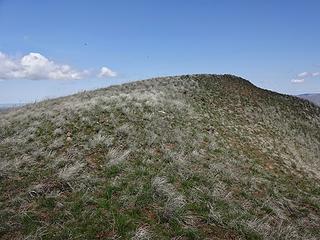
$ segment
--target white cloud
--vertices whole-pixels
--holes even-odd
[[[296,83],[299,84],[300,83],[304,83],[305,80],[303,79],[292,79],[291,81],[292,83]]]
[[[309,73],[307,72],[303,72],[299,74],[298,73],[298,77],[305,77],[309,76]]]
[[[320,76],[320,72],[301,72],[301,73],[297,75],[294,79],[291,80],[292,83],[304,83],[306,78],[311,78]]]
[[[0,52],[0,79],[5,80],[19,79],[40,80],[76,80],[81,79],[88,75],[88,71],[84,70],[80,71],[74,69],[68,65],[58,64],[50,60],[44,56],[39,53],[30,53],[18,59],[13,58],[4,54],[5,53]]]
[[[117,73],[106,67],[102,67],[100,70],[99,74],[98,75],[99,78],[113,77],[117,76]]]

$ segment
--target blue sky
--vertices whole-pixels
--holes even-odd
[[[310,92],[320,92],[320,33],[319,29],[320,17],[320,0],[289,1],[229,0],[163,0],[159,1],[145,0],[90,1],[54,0],[32,1],[0,0],[0,77],[0,103],[27,102],[69,94],[83,90],[96,88],[124,82],[157,76],[198,73],[228,73],[241,76],[253,82],[257,86],[284,93],[295,94]],[[101,67],[105,67],[105,74],[101,73]]]

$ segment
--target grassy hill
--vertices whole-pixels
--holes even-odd
[[[244,79],[230,75],[187,75],[159,78],[135,82],[28,105],[0,115],[0,239],[262,239],[320,239],[320,108],[305,100],[260,89]]]

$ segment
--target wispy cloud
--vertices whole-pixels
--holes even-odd
[[[294,83],[298,84],[306,82],[305,81],[305,79],[292,79],[291,82]]]
[[[298,73],[298,77],[303,77],[301,78],[306,77],[310,74],[307,72],[303,72],[299,74]]]
[[[0,52],[0,79],[3,80],[28,79],[29,80],[77,80],[85,78],[91,76],[91,72],[87,70],[78,70],[70,66],[71,65],[57,63],[38,53],[34,53],[32,52],[25,55],[20,58],[14,58]],[[107,73],[106,68],[109,72],[109,76],[115,76],[115,73],[108,68],[104,67],[103,77],[107,77]]]
[[[292,79],[291,80],[292,83],[304,83],[306,78],[312,78],[320,76],[320,72],[310,72],[304,71],[306,72],[302,72],[298,74]]]

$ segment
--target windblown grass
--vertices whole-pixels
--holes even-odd
[[[257,88],[247,81],[231,75],[187,75],[154,79],[126,84],[41,102],[0,114],[0,235],[1,239],[319,239],[320,215],[320,108],[306,101]]]

